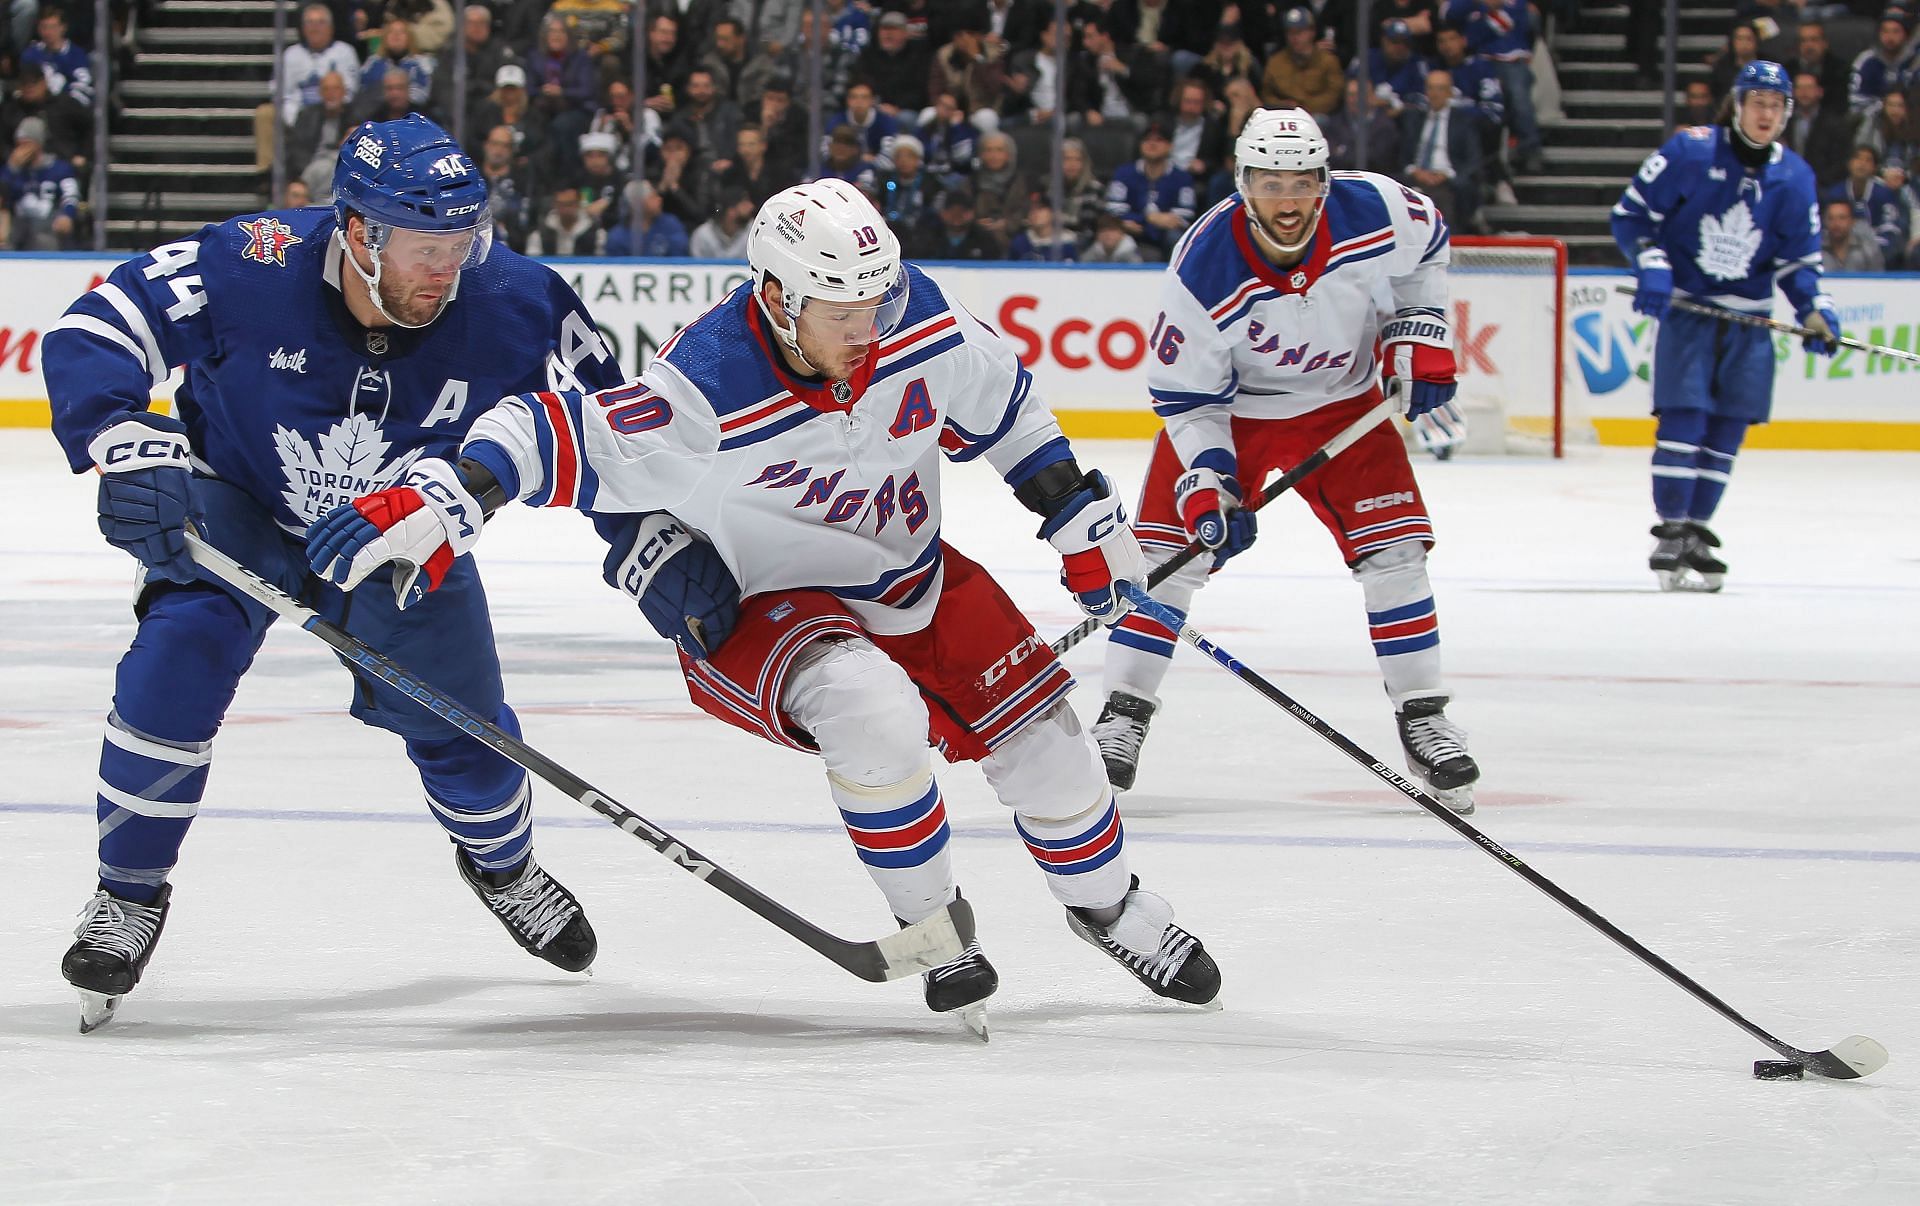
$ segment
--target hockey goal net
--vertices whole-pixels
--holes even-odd
[[[1593,441],[1590,427],[1568,412],[1563,381],[1567,258],[1565,243],[1551,238],[1455,236],[1451,242],[1450,286],[1460,400],[1470,425],[1466,452],[1505,452],[1562,455],[1568,445]]]

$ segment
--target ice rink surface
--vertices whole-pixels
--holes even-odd
[[[93,481],[68,477],[45,432],[0,431],[0,747],[0,843],[0,1203],[1044,1203],[1909,1204],[1920,1201],[1920,637],[1920,540],[1902,516],[1920,458],[1895,454],[1752,453],[1741,459],[1720,529],[1734,573],[1722,596],[1658,595],[1644,566],[1649,518],[1643,452],[1418,464],[1441,538],[1433,566],[1455,706],[1485,771],[1475,824],[1790,1044],[1819,1049],[1855,1031],[1886,1043],[1894,1062],[1869,1081],[1760,1083],[1749,1072],[1768,1053],[1189,649],[1180,652],[1126,812],[1134,868],[1214,950],[1226,976],[1223,1012],[1161,1004],[1070,934],[976,768],[945,771],[958,870],[1003,981],[985,1047],[922,1007],[917,980],[873,987],[838,970],[549,788],[536,790],[540,859],[584,899],[602,940],[594,978],[567,977],[517,951],[459,881],[396,739],[346,718],[347,675],[312,636],[277,630],[239,692],[155,962],[110,1029],[83,1038],[57,963],[93,881],[92,781],[114,664],[131,635],[130,564],[93,531]],[[877,937],[892,925],[832,813],[818,767],[696,713],[662,644],[601,581],[590,531],[576,515],[512,511],[481,545],[509,687],[531,742],[772,895],[848,937]],[[1260,545],[1201,594],[1194,623],[1372,752],[1400,759],[1353,583],[1302,505],[1284,498],[1263,514]],[[984,464],[947,471],[947,538],[994,569],[1050,637],[1078,619],[1027,516]],[[1146,446],[1082,443],[1080,455],[1135,488]],[[1098,710],[1099,642],[1071,654],[1083,717]]]

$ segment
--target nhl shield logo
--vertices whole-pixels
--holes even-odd
[[[1307,278],[1304,272],[1297,271],[1291,275],[1290,283],[1294,289],[1304,289],[1307,284]]]
[[[384,356],[389,352],[389,336],[383,331],[368,331],[366,338],[366,344],[369,355]]]
[[[243,258],[258,263],[282,267],[286,266],[285,253],[290,246],[304,242],[303,238],[294,234],[289,226],[272,216],[263,216],[253,221],[240,223],[239,228],[249,236],[242,250]]]
[[[831,388],[832,395],[837,403],[844,406],[850,402],[852,395],[851,385],[846,381],[833,381]]]

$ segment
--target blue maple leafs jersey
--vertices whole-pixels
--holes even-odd
[[[1766,165],[1750,169],[1737,157],[1724,125],[1683,128],[1647,159],[1612,210],[1611,225],[1616,242],[1631,263],[1646,243],[1665,249],[1671,264],[1676,295],[1700,298],[1722,306],[1754,313],[1769,313],[1776,281],[1801,316],[1813,307],[1820,285],[1820,223],[1813,172],[1802,157],[1777,142]]]
[[[339,288],[342,254],[331,209],[308,208],[238,217],[124,263],[74,303],[45,337],[42,361],[56,435],[76,473],[93,468],[86,448],[92,436],[127,412],[144,410],[173,366],[186,366],[174,409],[189,430],[196,470],[237,485],[270,510],[281,527],[297,533],[335,506],[390,484],[420,456],[452,456],[473,420],[503,397],[533,390],[608,388],[622,377],[581,300],[555,272],[496,244],[485,262],[462,272],[458,294],[433,323],[420,329],[362,327],[348,311]]]

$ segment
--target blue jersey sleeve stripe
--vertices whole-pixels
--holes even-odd
[[[1236,383],[1231,383],[1224,390],[1210,392],[1170,390],[1158,387],[1150,387],[1149,392],[1156,404],[1165,403],[1173,405],[1192,404],[1223,403],[1231,402],[1237,394]]]
[[[1026,456],[1004,475],[1004,480],[1011,486],[1017,488],[1035,475],[1043,467],[1072,458],[1072,447],[1065,436],[1056,436]]]
[[[949,459],[957,463],[975,459],[1001,440],[1011,428],[1018,417],[1022,404],[1030,392],[1032,377],[1024,365],[1020,365],[1007,405],[996,427],[990,432],[983,434],[972,433],[959,424],[950,416],[945,421],[945,427],[959,437],[965,446],[949,454]]]
[[[551,504],[557,488],[557,467],[556,444],[547,407],[536,400],[527,407],[532,416],[538,457],[542,472],[542,483],[538,490],[526,500],[530,506],[543,507]]]

